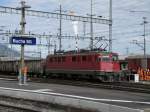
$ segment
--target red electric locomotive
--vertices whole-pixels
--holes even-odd
[[[60,53],[56,53],[53,55],[48,55],[46,59],[45,67],[45,71],[48,77],[49,76],[61,76],[77,78],[88,78],[93,79],[97,78],[104,81],[110,81],[114,80],[117,75],[120,71],[120,66],[118,60],[118,54],[104,51],[97,50],[93,51],[86,50],[82,50],[78,52],[73,51]]]

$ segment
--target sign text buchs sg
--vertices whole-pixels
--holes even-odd
[[[36,38],[26,37],[11,37],[10,43],[12,44],[16,44],[23,45],[21,44],[26,45],[36,45]]]

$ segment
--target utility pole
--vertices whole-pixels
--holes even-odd
[[[48,44],[48,54],[52,53],[50,51],[51,45],[52,47],[51,42],[51,36],[48,36],[47,40]]]
[[[26,77],[23,72],[24,64],[24,44],[21,44],[21,56],[20,63],[21,61],[20,66],[19,74],[20,78],[19,81],[19,85],[23,85],[26,84]],[[20,21],[21,29],[21,35],[24,35],[25,33],[25,23],[26,25],[25,16],[25,10],[28,8],[30,8],[30,6],[25,5],[25,1],[21,1],[21,7],[16,9],[21,10],[21,23]]]
[[[48,56],[50,53],[50,38],[48,38]]]
[[[93,47],[93,20],[92,20],[94,15],[93,14],[93,0],[91,0],[91,13],[90,18],[91,16],[90,29],[91,35],[90,44],[90,48],[92,51]]]
[[[146,56],[146,40],[145,35],[146,37],[145,33],[146,35],[145,28],[147,23],[146,18],[147,17],[143,17],[143,21],[142,25],[144,26],[144,31],[143,35],[144,39],[144,56]]]
[[[148,18],[144,17],[143,18],[143,23],[140,25],[143,25],[144,28],[143,33],[143,43],[139,43],[137,44],[138,46],[139,44],[140,48],[141,46],[144,52],[144,56],[142,62],[142,68],[147,69],[147,61],[146,48],[146,29],[145,31],[146,27],[146,24],[148,24],[148,21],[145,20]],[[142,11],[138,10],[134,10],[129,12],[138,13],[149,13],[149,11]],[[140,45],[142,44],[142,46]]]
[[[54,54],[56,54],[56,48],[57,50],[56,42],[55,40],[54,43]]]
[[[146,17],[143,17],[143,22],[144,23],[140,24],[144,26],[143,35],[142,34],[143,38],[143,42],[141,43],[136,40],[133,41],[133,43],[134,43],[140,47],[142,48],[144,54],[142,62],[142,68],[147,69],[147,60],[146,47],[146,29],[145,31],[146,27],[146,24],[149,22],[146,21]]]
[[[41,46],[39,46],[40,59],[42,58]],[[39,37],[40,45],[42,44],[41,41],[42,41],[42,37],[41,36]],[[45,35],[45,32],[42,34]]]
[[[63,50],[61,49],[62,47],[62,42],[61,38],[62,34],[62,7],[60,3],[60,11],[59,9],[60,13],[59,11],[60,15],[60,20],[59,25],[60,23],[59,32],[59,51]]]
[[[83,36],[86,36],[86,22],[83,22]]]
[[[146,24],[149,22],[146,21],[146,17],[143,17],[143,21],[142,25],[144,26],[144,31],[143,35],[144,39],[144,59],[145,67],[143,68],[147,69],[147,61],[146,48],[146,37],[145,39],[146,33],[146,29],[145,31],[146,27]]]
[[[127,46],[126,51],[126,55],[129,55],[129,48]]]
[[[109,52],[112,52],[112,0],[110,0],[110,4],[109,2],[110,6],[109,11],[109,21],[110,19],[109,28]]]
[[[60,9],[55,11],[59,11],[59,33],[58,37],[59,41],[59,51],[62,51],[62,12],[66,12],[62,10],[62,6],[60,2],[59,8]]]

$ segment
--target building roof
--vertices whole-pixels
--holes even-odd
[[[132,56],[128,56],[127,59],[139,59],[144,58],[144,55],[130,55]],[[146,58],[150,58],[150,55],[146,55]]]

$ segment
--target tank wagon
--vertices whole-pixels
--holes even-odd
[[[55,53],[55,55],[48,55],[45,62],[44,69],[47,77],[48,76],[63,76],[67,77],[80,78],[99,79],[103,81],[112,81],[117,79],[120,71],[120,67],[118,59],[118,54],[116,53],[112,53],[104,51],[97,50],[93,51],[85,50],[83,50],[78,52],[74,51],[59,53]]]

